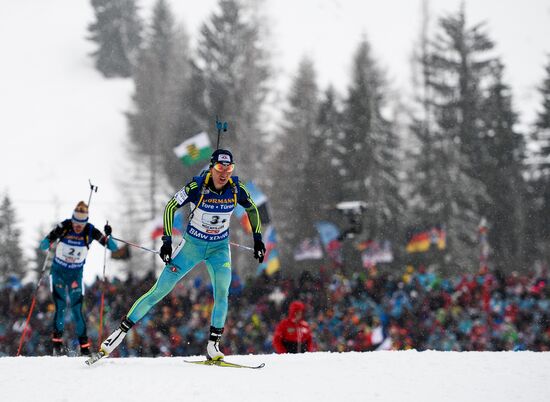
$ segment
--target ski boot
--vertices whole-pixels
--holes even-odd
[[[225,356],[221,351],[219,347],[219,342],[223,333],[224,328],[216,328],[212,326],[210,328],[210,334],[208,342],[207,347],[206,355],[208,360],[215,360],[213,361],[223,360]]]
[[[125,337],[128,331],[134,324],[134,323],[125,317],[124,317],[118,329],[113,332],[101,345],[100,352],[103,352],[105,356],[109,355],[122,341]]]
[[[87,336],[82,336],[84,337],[79,337],[80,351],[80,356],[90,356],[91,352],[90,351],[90,345],[91,345]]]
[[[52,337],[52,355],[55,356],[63,356],[67,355],[67,351],[64,345],[63,344],[63,334],[55,331]]]
[[[113,332],[106,340],[101,343],[100,350],[96,353],[92,353],[89,358],[86,362],[86,364],[90,365],[94,363],[100,359],[107,356],[112,353],[115,348],[120,344],[125,337],[128,331],[134,324],[132,321],[125,317],[124,317],[118,329]]]

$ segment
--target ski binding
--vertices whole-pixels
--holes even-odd
[[[107,355],[106,353],[100,350],[99,352],[95,353],[91,353],[91,356],[84,362],[89,366],[90,366],[98,361]]]

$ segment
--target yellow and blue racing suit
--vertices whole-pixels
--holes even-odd
[[[238,177],[233,177],[219,192],[215,189],[208,175],[196,177],[176,194],[165,206],[164,217],[164,236],[171,236],[175,211],[189,203],[192,211],[182,241],[174,252],[171,262],[167,264],[156,282],[150,290],[136,301],[128,313],[127,318],[133,323],[137,323],[148,311],[171,291],[177,283],[201,261],[205,262],[213,286],[214,305],[211,317],[211,326],[223,329],[228,309],[228,295],[231,278],[231,256],[229,244],[229,230],[230,218],[237,204],[245,208],[252,226],[254,239],[261,240],[261,222],[257,208],[244,184],[239,182]]]

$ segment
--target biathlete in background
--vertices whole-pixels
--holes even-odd
[[[76,332],[79,342],[81,355],[90,355],[90,344],[87,334],[86,321],[82,312],[83,295],[85,290],[83,282],[83,270],[90,244],[94,240],[114,251],[118,249],[117,244],[109,237],[113,229],[108,225],[104,226],[105,236],[88,221],[88,205],[80,200],[75,209],[71,219],[67,219],[59,223],[40,243],[40,249],[47,250],[56,240],[60,240],[55,249],[50,274],[50,288],[55,306],[55,312],[53,322],[52,355],[62,355],[67,353],[63,343],[63,336],[65,319],[66,299],[66,291],[68,290],[72,315],[76,326]]]
[[[160,250],[160,257],[166,265],[153,287],[136,301],[122,320],[120,327],[109,336],[101,345],[99,353],[92,358],[92,362],[111,353],[121,342],[129,329],[146,315],[148,311],[169,293],[177,283],[201,261],[205,262],[212,284],[214,301],[208,342],[206,348],[206,357],[210,360],[222,360],[224,356],[220,349],[219,343],[223,332],[228,309],[228,296],[231,279],[231,257],[229,241],[229,227],[231,215],[238,204],[245,208],[253,229],[254,256],[260,263],[264,260],[265,247],[262,241],[260,217],[257,208],[244,184],[232,175],[235,165],[231,151],[219,149],[212,154],[209,169],[204,175],[196,177],[174,195],[166,205],[163,218],[164,227],[163,244]],[[172,255],[172,230],[175,211],[189,203],[191,208],[188,225],[182,241]]]

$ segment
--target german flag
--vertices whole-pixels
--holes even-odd
[[[407,253],[418,253],[427,252],[433,245],[434,249],[443,250],[446,248],[446,230],[440,225],[436,225],[430,228],[412,230],[409,234],[406,249]]]
[[[429,250],[431,242],[430,241],[430,231],[423,231],[421,232],[414,233],[406,245],[406,249],[407,253],[412,253],[425,252]]]

